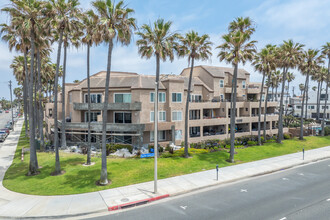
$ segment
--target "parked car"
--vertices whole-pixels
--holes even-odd
[[[6,134],[7,137],[10,133],[10,130],[7,128],[3,128],[1,129],[0,130],[1,131],[2,131],[6,132],[7,136]]]
[[[13,126],[10,124],[8,124],[4,127],[7,128],[10,130],[12,130]]]
[[[2,113],[2,110],[0,110],[0,113]]]
[[[0,142],[6,141],[5,140],[7,136],[7,133],[4,131],[0,131]]]
[[[5,113],[9,113],[9,110],[6,110]]]

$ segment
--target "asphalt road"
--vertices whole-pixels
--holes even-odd
[[[89,219],[132,219],[136,220],[143,219],[176,219],[228,219],[232,220],[239,219],[254,219],[273,219],[277,220],[294,219],[315,219],[319,220],[326,219],[330,219],[330,160],[323,161],[255,178],[212,188],[167,199],[151,204],[109,213],[108,215],[95,217]]]

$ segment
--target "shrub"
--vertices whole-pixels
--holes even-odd
[[[248,141],[247,144],[248,146],[252,146],[257,145],[257,142],[255,141]]]
[[[262,141],[260,142],[265,143],[264,137],[262,135],[261,140]]]
[[[292,138],[292,134],[290,133],[284,133],[284,139],[291,139]]]
[[[214,147],[214,149],[216,152],[219,148],[220,147]]]
[[[106,154],[108,155],[115,152],[120,149],[124,149],[124,148],[128,149],[128,150],[131,154],[133,150],[133,147],[130,145],[126,144],[122,144],[110,143],[111,144],[107,144],[106,147]]]
[[[326,136],[330,135],[330,127],[326,127],[324,128],[325,130],[324,129],[325,136]]]
[[[168,144],[165,149],[165,151],[169,152],[171,149],[171,148]]]

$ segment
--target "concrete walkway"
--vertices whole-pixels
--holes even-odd
[[[215,169],[191,174],[164,179],[158,181],[158,194],[153,194],[153,181],[149,182],[96,192],[75,195],[55,196],[36,196],[17,193],[10,191],[3,187],[2,182],[5,172],[12,163],[13,158],[22,126],[24,120],[20,119],[15,126],[15,131],[11,133],[4,143],[0,150],[0,218],[4,218],[43,217],[55,217],[60,218],[77,216],[99,212],[105,212],[122,208],[139,203],[145,203],[166,197],[177,195],[214,185],[221,184],[285,169],[323,159],[330,158],[330,146],[305,152],[305,160],[302,159],[302,153],[291,154],[233,166],[225,167],[219,169],[219,179],[217,182]]]

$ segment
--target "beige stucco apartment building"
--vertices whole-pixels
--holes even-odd
[[[153,143],[154,117],[154,98],[155,76],[124,72],[111,72],[108,111],[107,137],[108,141],[132,144],[138,146]],[[233,68],[210,66],[196,66],[194,68],[189,109],[189,143],[210,139],[223,139],[230,138],[229,126],[230,122],[230,101],[232,89]],[[184,138],[184,120],[188,81],[190,69],[188,68],[182,71],[180,75],[161,75],[159,89],[159,142],[163,145],[173,142],[180,145]],[[259,98],[265,99],[263,94],[260,98],[261,83],[250,83],[250,74],[243,69],[239,69],[238,74],[237,98],[236,137],[251,135],[257,135]],[[87,112],[87,79],[77,83],[66,83],[66,131],[68,144],[84,143],[87,139],[87,122],[89,118]],[[100,72],[91,76],[91,106],[92,112],[90,118],[92,122],[92,141],[97,143],[102,132],[102,113],[104,97],[105,78],[106,72]],[[268,102],[267,115],[267,134],[277,134],[277,127],[278,115],[274,114],[277,102]],[[46,108],[46,129],[49,135],[53,132],[53,103],[47,103]],[[58,112],[60,130],[62,113]],[[264,107],[262,107],[261,114],[262,122],[264,115]],[[61,110],[61,100],[59,100],[59,110]]]

